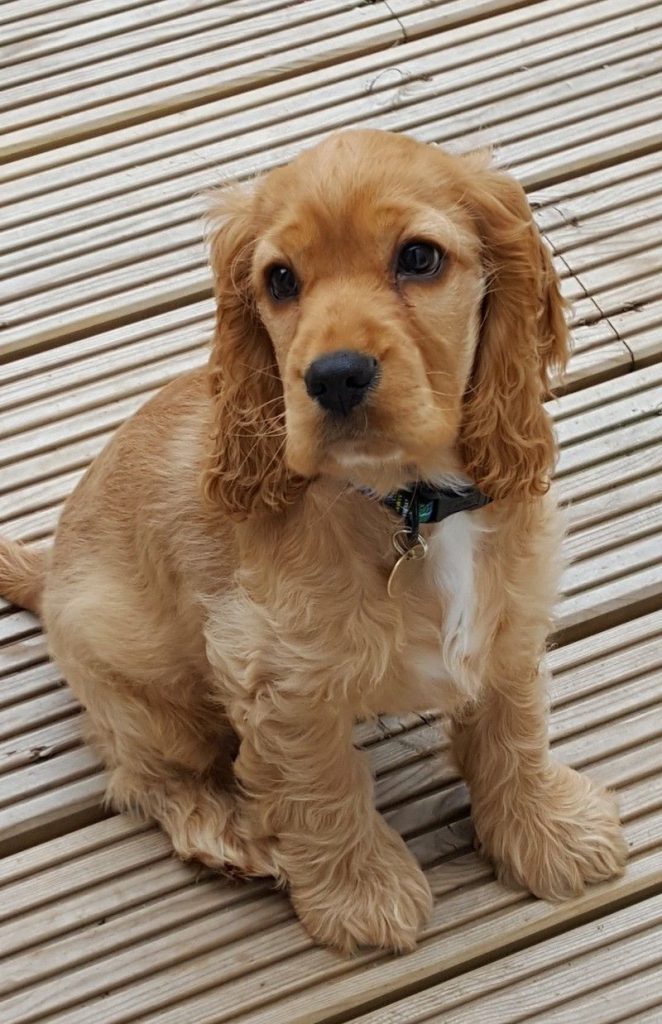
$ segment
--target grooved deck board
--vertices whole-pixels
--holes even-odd
[[[75,61],[58,74],[51,59],[36,58],[32,70],[34,81],[6,89],[0,108],[0,128],[4,134],[3,154],[14,155],[22,150],[60,143],[70,137],[107,129],[115,124],[152,117],[160,111],[203,102],[212,97],[249,89],[257,83],[289,76],[300,69],[367,49],[394,44],[403,33],[385,5],[356,5],[350,0],[309,0],[303,5],[282,4],[280,9],[237,21],[230,17],[224,25],[220,13],[200,11],[189,14],[190,31],[177,27],[167,42],[139,46],[135,51],[105,58],[101,52],[80,66]],[[58,119],[50,129],[47,122],[55,104],[58,110]],[[45,63],[52,73],[39,76],[39,65]]]
[[[478,1024],[484,1022],[503,1024],[519,1019],[539,1019],[538,1014],[558,1010],[562,1021],[582,1018],[573,1012],[574,999],[612,982],[622,983],[632,974],[636,975],[647,963],[658,964],[662,958],[662,896],[658,895],[543,942],[534,947],[474,971],[377,1011],[354,1018],[357,1024],[416,1024],[443,1018],[445,1024]],[[654,999],[660,991],[656,985],[642,985],[640,994],[645,1000]],[[590,1000],[587,1006],[590,1021],[596,1020],[596,1003]],[[631,1001],[627,1006],[629,1013],[636,1007]]]

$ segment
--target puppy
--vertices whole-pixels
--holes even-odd
[[[557,278],[520,186],[481,154],[453,156],[403,136],[373,131],[341,132],[256,181],[220,190],[211,196],[211,256],[217,302],[217,326],[208,366],[171,384],[120,429],[67,501],[50,555],[2,542],[0,587],[10,599],[42,613],[53,655],[88,713],[90,737],[109,768],[108,799],[115,805],[159,820],[180,856],[244,874],[271,874],[287,884],[302,923],[316,939],[346,951],[361,943],[401,950],[411,948],[432,907],[428,882],[403,842],[375,810],[369,765],[351,742],[356,718],[439,707],[450,717],[455,757],[470,787],[476,835],[501,876],[545,898],[563,898],[621,872],[627,855],[613,798],[551,757],[547,742],[544,651],[557,590],[561,525],[549,486],[556,448],[544,401],[551,369],[567,360],[567,332]]]

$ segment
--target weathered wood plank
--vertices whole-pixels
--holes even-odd
[[[283,0],[227,0],[221,5],[198,0],[194,9],[184,0],[159,0],[149,3],[134,3],[121,11],[117,2],[108,4],[105,14],[94,1],[86,0],[84,10],[74,3],[48,12],[48,16],[25,17],[4,26],[0,66],[7,85],[33,81],[122,54],[133,53],[137,61],[148,62],[150,48],[177,38],[192,49],[191,35],[230,24],[235,31],[223,37],[224,43],[252,36],[250,21],[257,18],[256,36],[265,31],[263,14],[280,10],[282,23]]]
[[[58,669],[51,662],[43,661],[26,668],[21,669],[10,675],[0,674],[0,708],[5,708],[19,701],[27,700],[60,687],[62,680]]]
[[[177,343],[176,339],[183,338],[186,348],[195,337],[210,338],[213,327],[214,304],[211,298],[177,307],[164,313],[154,314],[121,327],[103,331],[56,348],[50,348],[33,355],[23,355],[20,359],[0,363],[0,408],[11,407],[46,393],[50,394],[101,376],[106,365],[114,365],[124,352],[129,365],[133,360],[133,353],[136,349],[152,347],[158,357],[164,346]]]
[[[53,665],[40,666],[39,676],[42,687],[45,679],[56,687],[46,694],[32,695],[29,690],[25,696],[21,687],[21,701],[3,708],[0,717],[0,739],[2,740],[31,728],[38,727],[67,716],[75,705],[70,691],[63,686]],[[7,698],[4,680],[0,684],[0,692],[3,701]],[[30,675],[34,678],[36,670],[31,670]]]
[[[493,963],[374,1011],[354,1018],[356,1024],[413,1024],[417,1022],[438,1020],[441,1012],[445,1024],[506,1024],[524,1014],[531,1017],[560,1002],[570,1015],[567,1000],[589,988],[598,988],[603,981],[615,981],[642,968],[659,945],[662,897],[654,896],[631,907],[618,911]],[[565,1021],[582,1018],[573,1015],[560,1018]],[[593,1022],[592,1003],[588,1011]]]
[[[349,0],[309,0],[305,5],[287,6],[281,12],[269,13],[239,24],[242,30],[251,25],[257,35],[256,24],[261,17],[265,30],[258,44],[252,38],[232,42],[233,23],[217,28],[178,38],[144,50],[147,60],[131,52],[51,75],[41,85],[47,96],[41,100],[39,90],[29,84],[8,89],[4,96],[6,111],[0,114],[0,130],[4,131],[0,154],[6,159],[24,151],[58,144],[80,135],[103,131],[122,122],[154,117],[163,112],[254,87],[330,61],[339,61],[364,51],[392,45],[403,38],[402,29],[384,5],[355,5]],[[59,117],[51,119],[54,105]],[[219,63],[218,50],[224,55]]]
[[[546,1011],[539,1016],[539,1024],[564,1024],[570,1014],[570,1019],[577,1020],[589,1013],[591,1021],[597,1024],[610,1024],[627,1019],[643,1024],[645,1020],[658,1019],[662,1000],[662,973],[658,965],[639,971],[633,968],[633,973],[627,977],[618,979],[598,989],[557,1008]],[[646,962],[647,958],[642,956],[642,961]]]

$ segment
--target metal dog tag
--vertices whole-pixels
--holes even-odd
[[[389,597],[393,599],[393,582],[401,566],[406,562],[416,560],[423,560],[426,556],[428,547],[424,538],[418,535],[412,545],[408,531],[404,530],[399,530],[394,534],[392,539],[394,548],[399,555],[390,573],[387,585],[387,592]]]

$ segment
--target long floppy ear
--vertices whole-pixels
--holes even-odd
[[[253,513],[279,511],[292,502],[301,489],[302,481],[288,473],[283,459],[285,425],[283,391],[277,363],[269,335],[261,321],[254,300],[251,281],[251,269],[256,236],[254,220],[254,187],[234,185],[210,194],[209,242],[216,301],[216,327],[208,367],[208,380],[213,406],[213,421],[209,448],[203,475],[203,491],[207,499],[221,506],[227,515],[240,521]]]
[[[477,223],[482,240],[486,285],[481,331],[470,383],[465,397],[460,447],[468,474],[484,492],[496,499],[509,496],[525,498],[543,494],[548,488],[556,452],[552,423],[542,403],[549,394],[551,370],[564,367],[569,354],[565,307],[549,251],[540,236],[523,189],[512,177],[486,164],[485,154],[473,154],[465,159],[468,173],[463,201]]]

